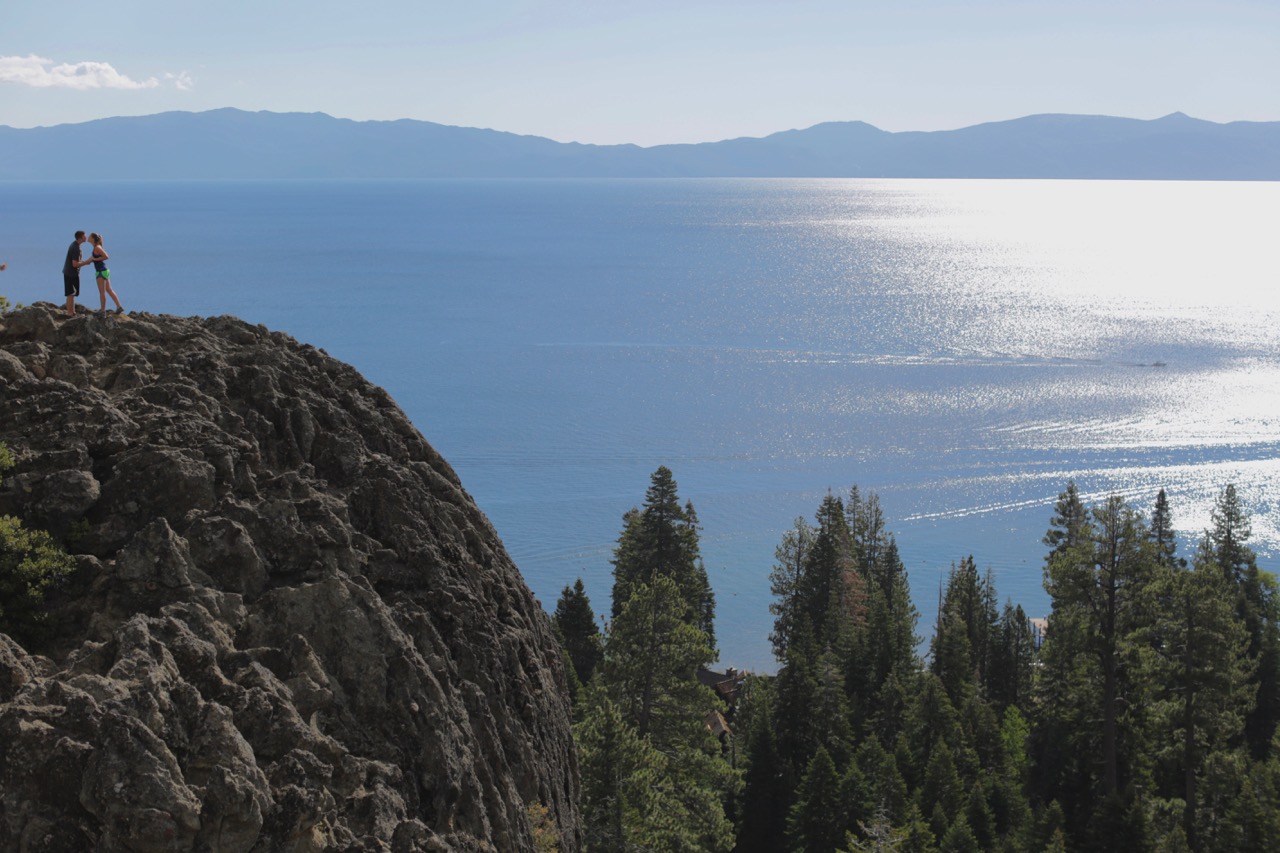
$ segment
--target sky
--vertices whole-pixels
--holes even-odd
[[[558,0],[453,0],[208,0],[116,0],[109,2],[0,0],[0,126],[29,127],[176,110],[199,111],[224,107],[282,112],[318,112],[359,120],[417,119],[588,143],[656,145],[755,136],[832,121],[862,120],[889,131],[950,129],[1039,113],[1103,114],[1149,119],[1177,111],[1217,121],[1280,121],[1280,3],[1275,0],[1045,0],[733,0]]]

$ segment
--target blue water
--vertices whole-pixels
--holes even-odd
[[[598,612],[608,610],[611,553],[625,511],[641,501],[652,470],[667,464],[703,522],[703,552],[718,599],[718,634],[724,663],[769,670],[767,577],[779,538],[797,516],[811,516],[824,494],[857,485],[879,494],[911,577],[924,635],[931,633],[939,582],[951,564],[969,554],[995,573],[999,593],[1042,615],[1042,537],[1056,495],[1072,477],[1092,500],[1118,491],[1145,507],[1163,486],[1188,544],[1208,525],[1213,497],[1233,481],[1253,511],[1253,542],[1272,571],[1280,553],[1280,332],[1275,223],[1280,220],[1280,185],[1264,183],[782,180],[600,181],[0,184],[0,292],[18,301],[60,300],[62,255],[75,228],[102,231],[119,293],[128,308],[180,314],[234,314],[322,347],[388,389],[431,443],[451,461],[546,607],[580,575]]]

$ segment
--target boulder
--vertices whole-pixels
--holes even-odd
[[[28,649],[0,634],[0,850],[401,851],[531,851],[528,804],[548,806],[567,853],[579,850],[576,761],[562,659],[548,622],[493,530],[445,460],[430,447],[386,393],[322,351],[237,319],[95,314],[60,322],[54,305],[36,304],[0,320],[0,437],[18,462],[0,486],[0,511],[61,536],[78,563],[71,581],[49,598],[56,631],[46,647]]]

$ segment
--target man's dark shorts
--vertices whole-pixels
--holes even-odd
[[[64,296],[80,296],[80,278],[78,274],[64,272]]]

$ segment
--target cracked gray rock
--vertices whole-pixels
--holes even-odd
[[[565,853],[579,851],[576,762],[562,660],[547,620],[491,527],[445,461],[431,448],[386,393],[320,350],[231,317],[203,319],[133,314],[58,319],[56,306],[41,304],[0,316],[0,437],[18,461],[0,488],[0,510],[66,539],[79,568],[50,602],[59,628],[49,648],[26,649],[0,634],[0,849],[26,851],[532,851],[527,806],[535,801],[551,808]]]

